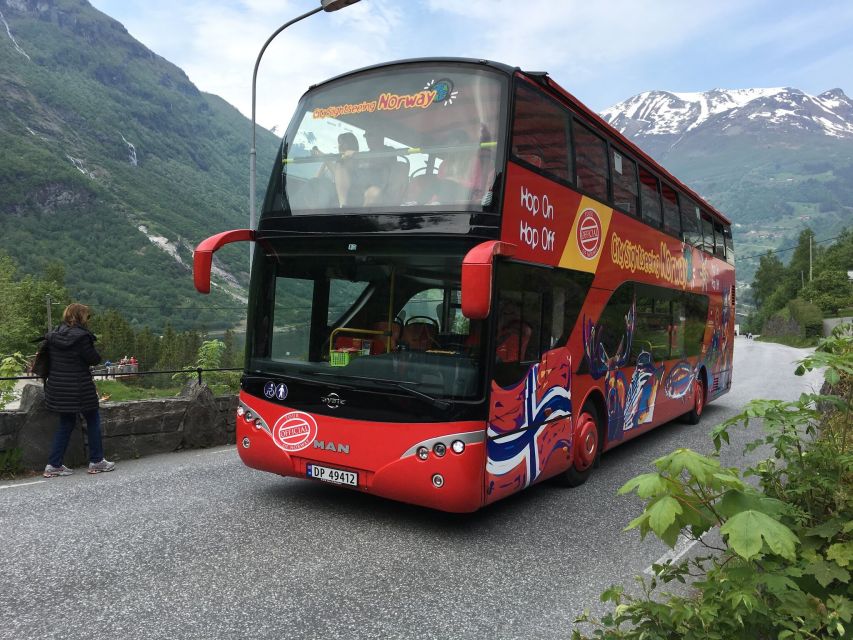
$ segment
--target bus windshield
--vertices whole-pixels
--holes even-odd
[[[254,326],[251,369],[345,384],[349,387],[397,392],[407,386],[431,397],[447,399],[474,399],[482,393],[481,323],[467,319],[461,313],[460,284],[461,255],[406,250],[406,254],[370,251],[370,255],[332,254],[324,252],[280,257],[275,261]]]
[[[452,210],[482,211],[492,204],[501,142],[500,125],[506,81],[499,73],[469,65],[410,65],[367,72],[326,84],[305,95],[282,143],[281,173],[276,201],[266,203],[268,207],[297,215],[372,209],[399,211],[419,207],[446,207]]]

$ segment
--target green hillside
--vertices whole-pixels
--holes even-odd
[[[794,246],[803,229],[811,228],[819,241],[835,237],[846,227],[853,225],[853,141],[820,135],[741,130],[727,135],[713,130],[685,137],[676,144],[674,140],[654,141],[647,137],[641,144],[671,171],[690,185],[735,223],[734,236],[738,258],[747,258],[737,262],[739,282],[750,282],[758,265],[758,257],[767,251]],[[790,254],[782,253],[786,261]]]
[[[11,37],[0,28],[0,213],[0,248],[8,252],[24,272],[39,273],[51,260],[64,263],[69,294],[100,309],[116,308],[135,324],[160,329],[167,320],[176,328],[226,326],[243,316],[240,300],[219,290],[207,298],[194,292],[190,268],[192,247],[211,233],[247,225],[249,121],[220,98],[199,91],[181,70],[136,42],[119,23],[100,13],[83,0],[40,0],[36,3],[0,0],[0,7]],[[241,286],[248,282],[246,247],[229,247],[216,255]],[[262,177],[273,159],[278,142],[270,132],[258,129],[258,164]],[[153,243],[148,236],[167,242],[182,262]]]

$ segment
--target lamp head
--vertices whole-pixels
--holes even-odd
[[[346,7],[359,1],[360,0],[320,0],[321,6],[324,11],[329,12],[336,11]]]

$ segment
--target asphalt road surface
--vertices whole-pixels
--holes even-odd
[[[74,476],[43,481],[40,477],[0,483],[0,639],[155,638],[313,638],[568,638],[575,618],[586,606],[599,614],[605,611],[597,596],[612,583],[628,583],[669,550],[661,542],[621,530],[641,509],[636,497],[616,497],[617,488],[633,476],[649,470],[650,461],[680,446],[710,453],[709,430],[754,397],[793,399],[802,391],[819,386],[818,376],[795,377],[792,363],[807,351],[737,338],[733,391],[708,407],[700,425],[670,423],[605,455],[600,469],[582,488],[562,489],[546,483],[470,515],[447,515],[303,480],[286,479],[243,467],[233,446],[122,461],[114,473],[90,476],[79,470]],[[725,465],[745,465],[739,446],[758,435],[757,426],[739,431],[722,459]]]

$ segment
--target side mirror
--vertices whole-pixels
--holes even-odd
[[[226,244],[242,241],[254,241],[256,231],[248,229],[240,229],[223,232],[210,237],[201,242],[196,248],[193,254],[193,265],[194,287],[201,293],[206,294],[210,292],[210,279],[213,253]]]
[[[495,256],[512,256],[515,252],[515,245],[500,241],[487,241],[476,246],[469,251],[463,260],[462,267],[461,290],[461,305],[463,315],[472,320],[485,319],[490,314],[493,280],[493,266]]]

